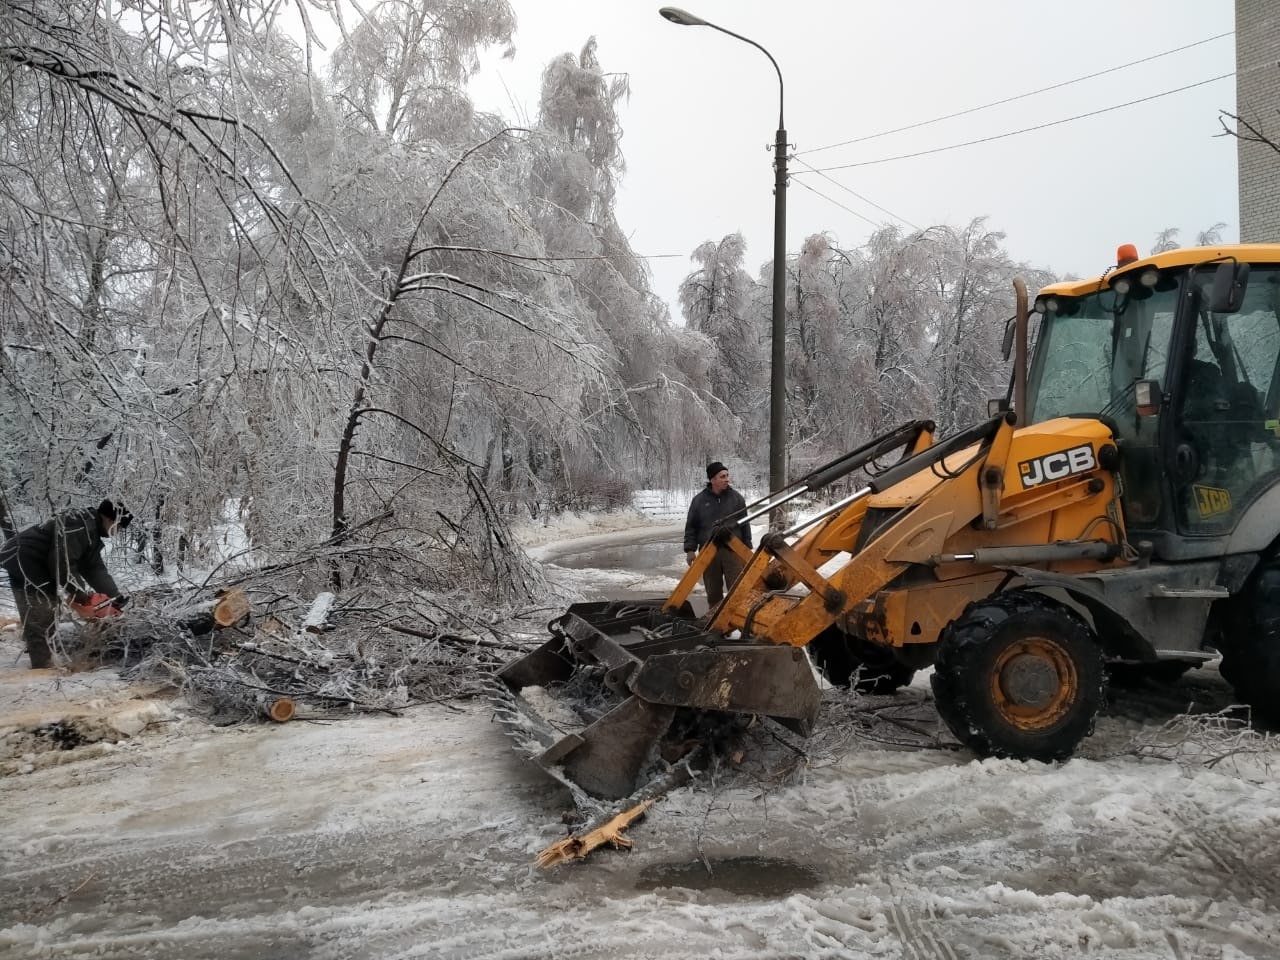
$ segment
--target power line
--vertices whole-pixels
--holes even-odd
[[[1135,100],[1066,118],[982,138],[911,153],[814,169],[816,173],[862,167],[930,155],[970,146],[991,142],[1096,116],[1155,100],[1235,76],[1235,71]]]
[[[853,215],[877,228],[883,228],[885,224],[877,222],[856,211],[803,182],[796,179],[795,184],[815,194],[821,198]]]
[[[832,204],[878,228],[885,228],[887,224],[876,222],[810,186],[797,180],[796,185],[800,186]],[[935,254],[938,259],[954,267],[966,271],[973,265],[966,260],[958,259],[940,248],[935,248]],[[890,213],[890,215],[913,227],[919,235],[919,239],[924,242],[933,242],[928,230],[919,227]],[[837,181],[832,180],[838,186],[844,186]]]
[[[829,176],[797,156],[793,156],[794,161],[802,165],[831,183],[892,218],[918,231],[924,231],[922,227],[878,204],[837,180]],[[796,179],[797,184],[811,190],[814,189]],[[861,216],[853,211],[848,211],[856,215]],[[832,200],[836,205],[844,206]],[[818,196],[824,196],[820,192]],[[847,211],[849,208],[844,207]]]
[[[867,141],[914,129],[1014,102],[1139,65],[1233,35],[1235,31],[1229,31],[1127,63],[1105,69],[1006,98],[911,124],[799,152],[809,154]]]

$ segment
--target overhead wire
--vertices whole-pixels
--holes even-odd
[[[1159,93],[1066,118],[972,140],[904,154],[813,169],[814,173],[821,173],[867,166],[920,157],[991,142],[1045,129],[1096,116],[1159,99],[1232,77],[1236,75],[1234,71]]]
[[[1233,35],[1235,31],[1228,31],[1136,60],[1056,83],[1023,93],[940,116],[891,129],[801,151],[797,154],[810,154],[867,141],[926,126],[1011,103],[1149,62]]]
[[[924,151],[919,154],[905,155],[903,159],[909,156],[924,155],[945,150],[987,141],[991,139],[997,139],[1051,126],[1085,118],[1160,97],[1169,95],[1209,83],[1229,76],[1240,75],[1251,73],[1270,64],[1260,64],[1242,70],[1237,73],[1227,74],[1181,88],[1154,95],[1150,97],[1124,104],[1117,105],[1071,118],[1061,120],[1020,131],[1015,131],[995,137],[953,145],[931,151]],[[815,167],[800,157],[799,153],[811,153],[817,151],[801,151],[791,155],[792,161],[806,168],[808,172],[819,176],[848,193],[885,214],[891,218],[913,228],[918,231],[924,232],[924,228],[879,204],[838,180],[828,175],[826,171],[842,169],[853,166],[868,165],[866,164],[853,164],[821,168]],[[796,171],[797,178],[791,182],[803,187],[823,199],[865,221],[878,227],[885,226],[885,224],[876,222],[802,181],[798,177],[804,175],[805,171]],[[1221,34],[1198,43],[1206,42],[1231,34]],[[1140,63],[1164,54],[1159,54],[1134,63]],[[872,161],[867,163],[886,162],[891,158],[886,158],[879,161]],[[912,126],[922,126],[923,122]],[[1175,52],[1177,51],[1166,51],[1165,53]],[[1111,70],[1122,69],[1118,67]],[[1192,47],[1198,44],[1191,44]],[[1176,49],[1186,49],[1186,47]],[[1054,85],[1061,86],[1066,84]]]
[[[803,188],[832,204],[879,229],[890,225],[885,223],[876,221],[858,212],[802,181],[794,180],[794,184]],[[929,229],[921,227],[854,193],[857,196],[881,210],[893,218],[915,229],[922,239],[929,241]],[[935,258],[966,271],[973,264],[959,259],[938,248],[935,252]],[[833,180],[837,186],[844,186]]]
[[[822,151],[871,140],[982,111],[1133,67],[1234,35],[1234,31],[1227,31],[1216,35],[1132,61],[1012,96],[941,116],[868,135],[793,153],[791,160],[895,220],[923,233],[925,228],[893,212],[830,176],[827,172],[920,157],[1003,139],[1084,119],[1169,96],[1235,76],[1235,71],[1145,97],[1066,118],[979,139],[897,156],[818,168],[800,158]],[[877,228],[885,227],[885,223],[870,218],[799,179],[806,171],[797,171],[792,182],[839,208]]]
[[[923,231],[924,228],[876,203],[852,188],[829,176],[794,154],[792,159],[797,163],[807,168],[811,172],[816,173],[824,179],[892,218],[918,231]],[[825,195],[797,179],[795,183],[825,198]],[[834,200],[830,201],[869,222],[869,218],[864,217]],[[880,227],[884,224],[875,224]]]
[[[825,194],[819,190],[799,180],[794,180],[793,183],[853,215],[877,228],[885,226],[883,222],[878,222],[856,211],[844,204]]]

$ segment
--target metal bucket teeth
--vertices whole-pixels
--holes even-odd
[[[504,728],[512,740],[515,748],[529,759],[537,759],[563,737],[575,735],[585,724],[579,722],[572,726],[554,723],[535,707],[531,699],[511,689],[504,684],[494,684],[490,691],[490,700],[494,707],[494,717]],[[544,691],[539,687],[534,687],[529,690],[540,694]],[[539,702],[544,698],[539,696],[535,699]]]
[[[614,698],[615,704],[594,719],[577,713],[578,701],[563,697],[564,689],[554,690],[534,686],[515,691],[501,683],[493,690],[494,715],[510,736],[516,750],[572,789],[574,793],[609,800],[623,798],[634,791],[641,774],[655,760],[654,751],[675,712],[674,708],[648,704],[636,697]]]

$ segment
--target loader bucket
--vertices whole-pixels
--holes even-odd
[[[684,735],[690,726],[682,722],[704,714],[755,714],[769,716],[805,735],[813,728],[821,694],[805,652],[787,645],[729,641],[685,616],[659,610],[666,598],[652,600],[579,603],[550,624],[551,639],[534,651],[499,671],[502,694],[496,715],[515,739],[518,748],[558,779],[599,799],[614,800],[628,796],[653,777],[665,771],[664,742],[676,726]]]

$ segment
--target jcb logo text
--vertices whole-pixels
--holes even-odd
[[[1229,513],[1232,509],[1232,502],[1229,491],[1225,489],[1195,484],[1192,487],[1195,496],[1198,513],[1203,519]]]
[[[1061,479],[1070,475],[1087,472],[1097,468],[1097,463],[1092,446],[1088,443],[1073,448],[1048,454],[1038,458],[1020,462],[1018,467],[1023,489]]]

